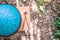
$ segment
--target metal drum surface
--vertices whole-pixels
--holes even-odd
[[[17,9],[18,8],[16,8],[13,6],[9,4],[0,4],[0,36],[8,36],[13,34],[17,31],[21,24],[21,15]]]

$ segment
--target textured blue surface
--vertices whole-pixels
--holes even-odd
[[[7,4],[0,4],[0,35],[3,36],[8,36],[14,34],[18,29],[21,24],[21,16],[19,12],[14,6]]]

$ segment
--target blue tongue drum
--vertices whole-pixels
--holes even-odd
[[[8,36],[13,34],[17,31],[21,24],[21,16],[19,12],[14,6],[7,4],[0,4],[0,36]]]

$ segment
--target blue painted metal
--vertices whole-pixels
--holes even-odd
[[[21,16],[18,10],[16,10],[18,9],[13,6],[9,4],[0,4],[0,35],[3,36],[8,36],[13,34],[17,31],[21,24]]]

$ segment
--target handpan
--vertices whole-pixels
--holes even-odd
[[[16,33],[16,32],[19,28],[21,24],[21,15],[19,11],[17,10],[18,9],[13,6],[9,4],[0,4],[0,36],[9,36],[15,33]]]

